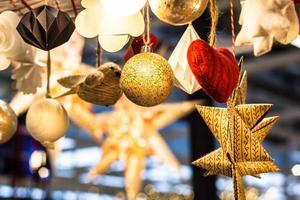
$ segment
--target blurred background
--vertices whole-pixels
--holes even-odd
[[[55,199],[59,200],[84,199],[99,199],[104,200],[125,199],[124,178],[124,164],[120,161],[114,163],[109,171],[90,183],[87,178],[90,168],[98,163],[101,158],[102,148],[72,121],[65,139],[60,140],[61,152],[52,161],[48,151],[29,135],[24,125],[25,116],[19,116],[19,129],[12,140],[0,146],[0,199]],[[244,178],[247,192],[247,198],[251,200],[300,200],[300,78],[300,40],[293,45],[283,46],[275,45],[272,52],[258,58],[253,56],[252,49],[247,47],[237,48],[237,58],[244,56],[245,62],[244,66],[248,73],[248,95],[247,102],[252,103],[270,103],[275,104],[269,115],[279,115],[280,119],[264,142],[264,145],[282,171],[263,175],[261,179],[249,177]],[[174,173],[169,167],[162,164],[154,157],[148,157],[146,167],[142,175],[143,187],[137,199],[194,199],[199,200],[232,199],[232,180],[224,177],[203,177],[203,170],[190,166],[192,161],[215,149],[217,144],[198,113],[194,113],[160,130],[163,137],[181,164],[179,173]],[[175,27],[164,24],[152,15],[151,31],[159,37],[158,53],[168,58],[182,35],[186,27]],[[229,11],[229,1],[219,1],[220,15],[218,30],[218,46],[231,48],[231,41]],[[0,72],[0,98],[9,102],[16,94],[12,89],[11,75],[9,71]],[[190,97],[176,88],[168,101],[175,102],[191,99],[203,99],[207,105],[222,106],[213,102],[200,91]],[[96,61],[95,56],[95,39],[90,39],[85,41],[82,59],[84,63],[94,66]],[[209,13],[205,12],[198,20],[193,23],[196,30],[203,39],[207,39],[210,25]],[[112,53],[103,52],[103,61],[112,61],[122,65],[124,52]],[[97,113],[109,111],[112,109],[94,106],[93,111]],[[237,2],[235,19],[237,23],[240,10],[238,0]],[[239,27],[238,22],[236,26],[238,31]]]

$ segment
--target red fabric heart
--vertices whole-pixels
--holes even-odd
[[[300,0],[294,0],[294,2],[295,4],[300,3]]]
[[[228,99],[236,87],[238,83],[239,73],[239,68],[234,56],[228,49],[222,48],[214,48],[204,41],[200,39],[195,41],[190,44],[187,55],[188,62],[191,69],[197,80],[207,94],[215,100],[221,103],[225,103]]]
[[[133,39],[124,56],[124,60],[127,61],[132,57],[137,54],[142,52],[141,51],[142,47],[145,45],[143,40],[143,36],[140,36]],[[149,45],[154,51],[157,46],[158,44],[158,37],[155,35],[151,33],[150,34],[150,41]]]

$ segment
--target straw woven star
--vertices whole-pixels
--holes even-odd
[[[113,111],[105,113],[99,115],[98,121],[102,122],[99,126],[108,136],[102,145],[103,151],[100,162],[91,170],[91,180],[107,171],[115,161],[120,160],[124,162],[125,166],[125,180],[127,196],[129,200],[135,199],[137,194],[139,191],[142,183],[141,178],[142,172],[145,167],[146,158],[152,155],[156,157],[162,162],[179,171],[179,163],[160,134],[158,130],[186,115],[194,109],[194,105],[200,101],[192,101],[176,103],[169,103],[163,104],[150,108],[144,108],[131,103],[124,95],[115,106]]]
[[[247,85],[247,74],[245,71],[241,77],[240,82],[232,97],[227,104],[227,108],[218,108],[202,106],[196,106],[198,111],[210,129],[220,145],[220,148],[212,152],[193,162],[193,164],[207,170],[205,176],[221,174],[222,175],[232,177],[234,185],[234,195],[236,200],[246,200],[245,196],[242,177],[247,175],[251,175],[257,177],[260,173],[275,172],[279,170],[268,153],[261,144],[268,134],[278,118],[277,116],[264,118],[267,113],[271,108],[272,104],[245,104]]]

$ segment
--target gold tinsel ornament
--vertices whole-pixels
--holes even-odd
[[[13,136],[17,129],[17,117],[14,111],[10,106],[10,105],[5,102],[1,100],[0,101],[0,144],[7,142]]]
[[[245,104],[247,83],[246,81],[247,76],[245,71],[240,81],[240,84],[227,104],[228,108],[217,108],[202,106],[196,106],[197,109],[221,146],[220,148],[212,152],[193,162],[193,164],[207,170],[205,174],[206,176],[219,174],[231,177],[233,178],[234,188],[234,196],[236,200],[246,200],[243,183],[243,176],[250,175],[256,177],[261,173],[274,172],[279,170],[273,162],[272,158],[262,146],[262,142],[265,138],[279,117],[273,117],[263,118],[273,105],[269,104]]]
[[[148,107],[154,106],[159,104],[166,100],[171,93],[173,86],[173,73],[171,68],[168,62],[164,58],[157,54],[149,52],[145,52],[136,55],[129,60],[125,65],[122,72],[121,81],[121,87],[126,95],[130,100],[138,105]]]

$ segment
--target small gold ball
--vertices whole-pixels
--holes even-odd
[[[151,9],[156,16],[162,21],[169,24],[178,26],[180,25],[184,25],[190,23],[200,17],[205,10],[207,6],[208,2],[208,0],[149,0],[149,2]]]
[[[149,52],[145,52],[136,55],[129,60],[125,65],[122,72],[121,81],[121,87],[128,99],[137,104],[141,106],[148,107],[154,106],[159,104],[168,98],[171,93],[173,86],[173,72],[168,62],[164,58],[157,54]]]

